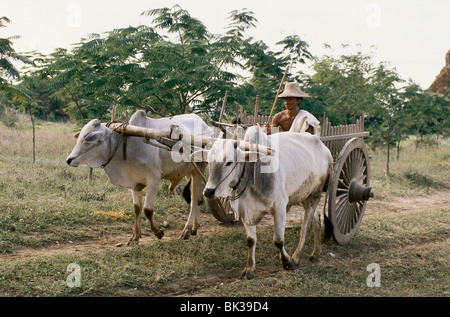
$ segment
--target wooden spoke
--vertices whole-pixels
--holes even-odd
[[[363,201],[350,202],[349,199],[353,193],[354,188],[364,186],[369,187],[370,170],[368,150],[362,139],[358,138],[351,138],[343,147],[334,163],[329,183],[328,216],[333,225],[333,239],[340,244],[345,244],[349,242],[356,232],[361,222],[367,202]],[[355,182],[360,185],[355,186]]]

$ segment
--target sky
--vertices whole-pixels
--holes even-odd
[[[36,50],[44,54],[49,53],[60,47],[70,49],[73,43],[77,43],[91,33],[101,33],[128,26],[151,25],[152,17],[140,16],[143,11],[158,8],[171,7],[177,4],[203,23],[211,33],[223,34],[229,22],[229,11],[247,9],[254,12],[255,17],[258,21],[256,27],[249,34],[258,40],[262,40],[274,51],[282,49],[275,44],[289,35],[299,35],[301,39],[309,44],[309,51],[315,56],[356,52],[360,50],[364,53],[372,53],[376,62],[389,62],[405,80],[411,79],[425,89],[429,87],[445,64],[445,54],[450,48],[450,0],[293,0],[228,0],[224,1],[208,0],[107,0],[0,0],[0,16],[7,16],[11,21],[6,28],[0,29],[0,37],[20,35],[20,39],[14,40],[14,49],[18,52],[27,52]],[[340,44],[350,44],[350,48],[342,49]],[[324,48],[324,44],[330,44],[333,50]]]

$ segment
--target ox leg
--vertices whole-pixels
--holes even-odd
[[[256,246],[257,238],[256,231],[256,227],[255,225],[251,226],[248,226],[244,224],[244,226],[246,230],[247,238],[246,237],[246,242],[248,249],[248,256],[246,265],[242,273],[242,276],[247,278],[248,280],[253,278],[256,266],[255,255]]]
[[[318,261],[322,251],[321,246],[320,237],[321,225],[320,214],[316,208],[314,212],[313,222],[314,242],[314,249],[312,254],[309,259],[310,261],[314,262]]]
[[[193,171],[191,175],[190,174],[191,180],[191,194],[190,211],[188,219],[182,232],[179,238],[188,239],[190,235],[196,235],[198,230],[200,221],[199,222],[200,214],[200,206],[202,202],[202,196],[201,187],[202,179],[200,175],[199,175],[197,171]],[[197,164],[200,170],[203,172],[206,166],[206,165],[201,163]]]
[[[147,191],[144,206],[144,213],[149,220],[150,221],[151,229],[157,238],[160,239],[164,236],[164,231],[160,230],[158,225],[154,218],[154,209],[157,193],[158,191],[159,181],[151,184],[152,185],[147,185]]]
[[[320,221],[320,216],[317,210],[317,207],[321,197],[322,186],[319,191],[311,195],[305,200],[302,202],[305,212],[302,229],[301,230],[299,245],[293,255],[294,262],[298,264],[300,260],[300,253],[303,248],[310,229],[312,223],[314,222],[314,250],[310,260],[317,260],[320,255],[321,251],[320,240],[320,230],[321,226]]]
[[[132,190],[131,191],[132,195],[135,214],[134,224],[133,231],[131,238],[129,240],[126,245],[135,244],[137,244],[141,235],[141,227],[142,207],[142,203],[143,195],[142,191]]]
[[[273,239],[275,246],[279,249],[280,255],[280,259],[284,269],[295,269],[298,267],[286,251],[284,247],[285,226],[286,224],[286,204],[281,208],[276,208],[274,212],[274,235]]]

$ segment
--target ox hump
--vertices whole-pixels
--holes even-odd
[[[129,121],[130,124],[132,125],[141,126],[145,126],[148,117],[145,111],[143,110],[138,110],[132,115]]]

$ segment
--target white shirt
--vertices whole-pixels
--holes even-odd
[[[298,114],[296,116],[293,122],[289,131],[292,132],[304,132],[309,128],[307,127],[312,126],[314,130],[314,135],[317,135],[318,131],[320,127],[320,123],[318,119],[313,115],[307,111],[305,110],[300,110]]]

